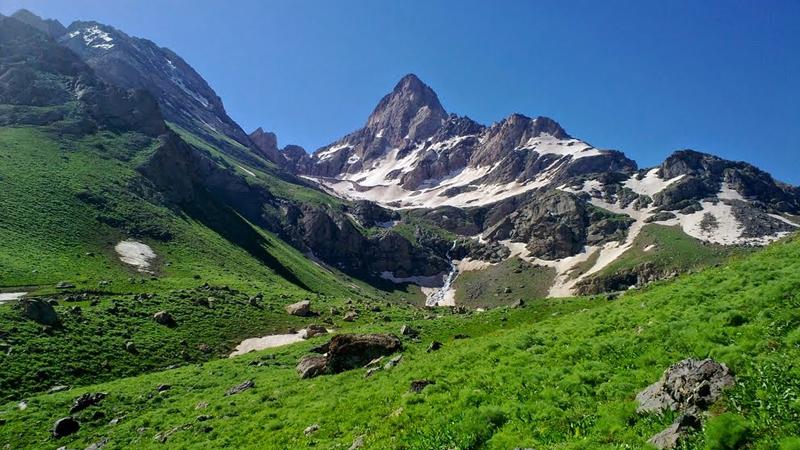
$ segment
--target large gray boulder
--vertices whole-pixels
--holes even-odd
[[[288,305],[285,308],[288,314],[296,316],[305,317],[311,315],[311,302],[307,300],[306,300]]]
[[[638,412],[660,412],[668,409],[692,414],[705,410],[720,398],[723,390],[735,384],[735,380],[727,367],[711,359],[698,360],[692,359],[686,359],[672,366],[664,372],[662,378],[639,393],[635,398],[639,403]]]
[[[685,359],[667,369],[659,381],[647,387],[636,396],[639,406],[637,411],[641,413],[660,413],[666,410],[679,411],[681,414],[672,425],[651,438],[648,442],[658,449],[670,449],[677,448],[684,437],[692,431],[701,428],[701,416],[711,405],[721,398],[723,390],[735,384],[735,379],[726,366],[711,359],[698,360]]]

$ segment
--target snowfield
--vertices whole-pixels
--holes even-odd
[[[124,263],[135,267],[139,272],[146,273],[153,273],[150,269],[151,263],[156,257],[155,252],[147,245],[143,243],[131,240],[126,240],[118,243],[115,248],[120,260]]]

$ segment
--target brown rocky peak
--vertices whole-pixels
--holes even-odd
[[[265,132],[260,126],[248,136],[260,154],[270,160],[277,163],[282,160],[277,143],[277,138],[275,134],[271,132]]]
[[[384,138],[390,146],[398,146],[407,140],[416,140],[428,138],[440,128],[448,116],[434,91],[412,73],[403,77],[397,84],[391,93],[383,97],[367,121],[366,127],[374,136]]]

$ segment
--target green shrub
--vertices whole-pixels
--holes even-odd
[[[712,450],[732,450],[742,448],[749,438],[751,430],[750,425],[745,418],[733,413],[725,413],[709,421],[705,428],[706,444],[707,449]]]

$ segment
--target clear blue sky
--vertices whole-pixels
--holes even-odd
[[[221,96],[230,115],[248,131],[260,126],[277,133],[281,144],[296,143],[312,150],[360,127],[375,104],[403,74],[414,72],[437,91],[446,109],[490,125],[513,112],[553,117],[571,134],[599,147],[621,149],[644,166],[655,165],[674,149],[691,148],[754,163],[785,181],[800,185],[800,0],[699,1],[411,1],[333,1],[93,0],[0,0],[0,12],[7,14],[22,6],[67,24],[74,19],[95,19],[172,49],[192,64]]]

